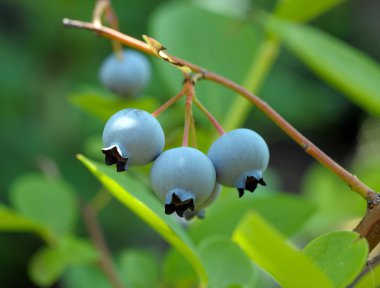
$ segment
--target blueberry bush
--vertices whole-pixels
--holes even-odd
[[[30,41],[33,57],[16,50],[9,41],[0,48],[7,66],[11,58],[32,66],[44,58],[53,59],[40,78],[30,70],[10,68],[0,82],[6,95],[18,95],[22,88],[13,78],[23,78],[31,94],[44,93],[39,102],[21,105],[23,124],[15,118],[19,98],[15,96],[12,101],[0,108],[4,133],[13,141],[3,144],[4,164],[9,163],[1,188],[10,191],[0,198],[1,287],[118,287],[379,287],[380,269],[378,252],[380,211],[379,161],[380,67],[375,58],[380,56],[372,46],[380,47],[380,42],[373,40],[356,41],[344,38],[351,14],[359,15],[363,7],[353,1],[334,0],[306,1],[299,0],[257,1],[123,1],[97,0],[78,3],[25,4],[20,1],[0,4],[0,16],[13,15],[8,33],[28,37],[23,24],[27,16],[56,21],[58,25],[46,26],[50,33],[38,35],[43,42],[50,43],[51,55],[40,52],[37,42]],[[58,30],[65,41],[51,41]],[[41,103],[46,105],[46,115],[37,113]],[[35,88],[31,83],[35,80],[46,85]],[[8,39],[5,32],[1,31],[0,38]],[[62,69],[66,78],[57,77]],[[41,13],[51,7],[51,14]],[[90,21],[81,20],[92,14]],[[368,19],[376,18],[368,11]],[[365,27],[358,22],[356,29]],[[67,93],[64,102],[60,96]]]

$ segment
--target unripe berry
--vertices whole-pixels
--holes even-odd
[[[105,155],[105,163],[108,165],[116,164],[118,173],[128,169],[128,167],[134,165],[144,165],[154,160],[163,150],[165,139],[164,133],[159,122],[148,112],[141,110],[128,108],[120,111],[113,115],[107,122],[103,131],[103,147],[102,151]]]
[[[252,192],[256,189],[257,184],[266,185],[263,179],[263,173],[266,169],[269,161],[269,151],[266,143],[262,137],[254,131],[247,129],[236,129],[224,134],[213,143],[208,152],[208,156],[214,164],[217,175],[217,181],[224,186],[232,187],[236,187],[239,193],[239,197],[243,196],[245,190]]]
[[[99,75],[101,84],[111,91],[121,96],[128,97],[137,96],[147,84],[150,79],[151,71],[150,64],[145,56],[139,52],[132,50],[123,50],[120,60],[115,53],[112,54],[105,59],[101,66]]]
[[[214,188],[216,181],[215,169],[209,158],[203,153],[196,149],[188,147],[180,147],[165,151],[156,159],[151,169],[151,181],[152,189],[165,204],[165,213],[170,214],[176,212],[181,218],[187,209],[194,211],[198,211],[198,207],[209,198]]]

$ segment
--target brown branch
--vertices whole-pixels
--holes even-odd
[[[195,73],[202,73],[203,78],[219,84],[241,95],[253,104],[299,145],[304,149],[304,151],[313,157],[344,181],[353,191],[357,193],[367,201],[369,210],[366,215],[355,230],[368,239],[369,239],[371,250],[380,240],[380,229],[376,228],[380,220],[380,213],[376,212],[380,209],[377,204],[380,203],[380,198],[376,192],[358,179],[357,177],[349,172],[337,163],[304,136],[263,100],[241,86],[230,80],[213,72],[208,71],[202,67],[186,61],[177,57],[167,54],[170,59],[179,66],[187,66]],[[63,22],[66,27],[85,29],[96,32],[100,36],[119,41],[124,44],[150,55],[159,56],[146,43],[115,30],[105,27],[96,27],[91,23],[68,19],[64,19]]]
[[[103,272],[108,279],[111,284],[114,288],[124,288],[125,286],[119,278],[114,266],[113,265],[111,256],[102,233],[101,229],[97,220],[96,215],[91,205],[85,205],[83,208],[83,216],[85,225],[94,245],[97,249],[100,254],[100,258],[98,261],[98,263]]]

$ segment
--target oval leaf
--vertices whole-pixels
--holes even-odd
[[[74,222],[77,216],[77,204],[74,192],[68,184],[62,181],[50,179],[38,174],[28,174],[17,179],[11,189],[11,200],[14,207],[24,215],[49,227],[56,233],[60,235],[67,233],[73,228]]]
[[[197,253],[193,244],[179,224],[171,217],[164,214],[164,206],[159,200],[152,195],[140,184],[127,175],[115,172],[114,167],[108,167],[90,160],[82,155],[78,155],[78,159],[84,164],[114,197],[130,209],[173,246],[181,252],[185,258],[189,261],[203,283],[207,283],[207,275]]]
[[[336,287],[347,287],[359,274],[365,265],[368,254],[368,243],[364,238],[360,238],[358,233],[347,231],[338,231],[319,236],[313,240],[304,248],[303,253],[312,259],[330,278],[334,283]]]
[[[52,241],[53,233],[49,227],[45,226],[39,222],[30,219],[4,206],[0,205],[0,231],[26,232],[33,232],[38,234],[48,242]]]
[[[333,287],[333,285],[329,278],[307,257],[293,247],[286,243],[286,239],[277,231],[273,228],[257,213],[251,212],[245,216],[236,229],[233,235],[233,239],[254,262],[269,273],[280,283],[281,287],[301,288],[308,287],[308,288]]]
[[[352,101],[367,111],[380,115],[380,68],[379,64],[361,52],[339,40],[315,28],[300,24],[294,24],[274,18],[268,18],[267,27],[281,38],[286,46],[296,55],[312,70],[323,79],[343,92]]]
[[[209,288],[238,287],[254,287],[257,280],[258,274],[254,267],[251,263],[249,259],[236,244],[223,237],[211,237],[202,242],[199,247],[201,257],[209,276]],[[221,259],[228,259],[228,261],[221,261]]]

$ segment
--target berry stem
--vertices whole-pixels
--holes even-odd
[[[197,146],[196,128],[195,124],[195,120],[193,116],[193,112],[192,114],[191,121],[190,134],[191,132],[192,142],[192,147],[196,148]]]
[[[221,125],[219,123],[207,108],[199,101],[197,97],[193,97],[195,98],[193,100],[195,105],[203,112],[213,125],[216,129],[218,131],[219,135],[223,135],[225,132]]]
[[[93,208],[90,204],[85,204],[82,211],[83,215],[84,222],[88,233],[94,245],[99,253],[99,257],[98,264],[105,275],[108,279],[112,287],[117,288],[123,288],[124,286],[113,264],[111,256],[106,242],[99,224],[97,220],[96,213]]]
[[[194,96],[194,89],[193,85],[190,80],[189,82],[187,79],[184,85],[184,86],[187,92],[185,107],[185,117],[184,130],[183,137],[182,146],[187,147],[189,140],[188,142],[190,132],[190,128],[192,121],[193,116],[192,115],[192,103]]]
[[[152,114],[152,116],[156,117],[161,113],[167,109],[180,99],[186,92],[186,89],[188,89],[184,87],[178,94],[171,98],[161,106],[155,111]]]

